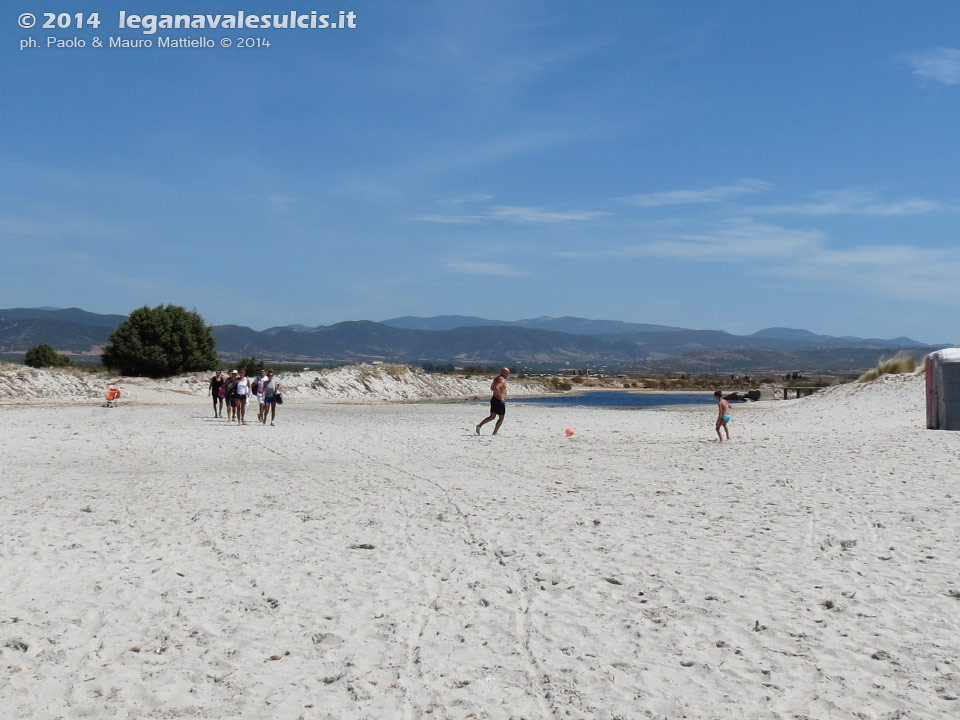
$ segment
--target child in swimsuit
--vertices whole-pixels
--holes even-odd
[[[716,390],[714,396],[718,403],[718,416],[715,427],[719,441],[723,441],[723,437],[721,433],[721,427],[726,434],[726,439],[730,441],[730,436],[728,427],[728,423],[731,419],[729,402],[723,398],[721,390]]]

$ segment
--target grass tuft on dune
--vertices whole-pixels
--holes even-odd
[[[877,366],[869,370],[858,378],[858,382],[868,382],[876,379],[886,374],[903,374],[912,373],[916,370],[918,363],[916,359],[908,354],[902,352],[889,359],[881,359]]]

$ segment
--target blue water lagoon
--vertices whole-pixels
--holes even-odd
[[[628,409],[683,405],[708,405],[716,402],[710,393],[642,393],[610,390],[612,391],[590,391],[559,395],[532,397],[513,397],[508,400],[514,404],[533,404],[558,407],[580,407]]]

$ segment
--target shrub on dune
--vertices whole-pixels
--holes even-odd
[[[41,344],[28,350],[25,355],[24,359],[24,363],[28,366],[36,368],[53,367],[63,367],[71,365],[72,361],[68,356],[59,354],[48,344]]]

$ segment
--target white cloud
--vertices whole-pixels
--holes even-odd
[[[811,194],[812,202],[788,204],[751,208],[751,211],[766,214],[797,214],[813,216],[842,215],[896,216],[919,215],[949,208],[941,203],[923,198],[908,198],[892,202],[881,201],[873,191],[852,189],[850,190],[819,192]]]
[[[790,257],[819,247],[823,240],[823,234],[817,230],[792,229],[749,221],[735,221],[712,232],[684,235],[655,243],[650,246],[654,254],[692,258],[728,259],[735,260]]]
[[[272,210],[280,212],[286,211],[290,206],[298,202],[298,198],[279,194],[273,194],[268,197],[268,205]]]
[[[625,203],[640,207],[657,207],[673,205],[704,204],[721,202],[742,196],[766,191],[772,188],[771,184],[765,181],[752,179],[742,179],[731,185],[719,185],[701,189],[687,190],[677,190],[632,196],[620,199]]]
[[[531,275],[510,265],[504,264],[480,262],[462,261],[460,262],[450,262],[445,265],[446,268],[458,273],[476,275],[488,275],[504,277],[522,277]]]
[[[960,84],[960,50],[952,48],[937,48],[928,50],[908,53],[901,56],[903,60],[913,68],[913,73],[919,76],[932,79],[948,85],[955,85]]]
[[[445,195],[436,199],[441,205],[454,206],[477,203],[488,202],[494,199],[493,195],[481,193],[466,193],[462,194],[457,194]]]
[[[758,222],[752,219],[738,219],[723,222],[714,227],[692,231],[653,227],[644,241],[618,247],[592,248],[588,251],[556,252],[555,257],[608,261],[633,257],[657,257],[687,263],[724,263],[728,267],[735,264],[739,271],[796,280],[812,287],[829,287],[853,289],[860,295],[884,298],[892,297],[951,306],[960,306],[956,290],[960,269],[960,248],[920,247],[903,243],[891,245],[866,244],[845,248],[832,247],[828,234],[816,229],[792,228]]]
[[[440,143],[438,139],[430,138],[429,148],[425,148],[410,165],[399,170],[400,177],[422,180],[455,171],[486,166],[539,151],[551,150],[582,142],[586,139],[605,136],[609,133],[609,129],[601,125],[589,126],[581,123],[565,128],[560,122],[555,129],[544,129],[526,130],[466,143],[459,141]]]
[[[430,215],[418,216],[412,219],[425,222],[445,224],[472,224],[482,222],[487,217],[479,215],[448,215],[432,214]]]
[[[958,306],[956,277],[960,277],[960,248],[923,248],[907,245],[880,246],[876,245],[864,245],[848,249],[823,249],[788,265],[770,268],[770,272],[779,276],[797,278],[816,282],[857,287],[863,294]]]
[[[557,223],[589,221],[610,215],[606,212],[596,211],[575,211],[560,212],[529,207],[500,206],[494,209],[490,215],[491,219],[506,221],[512,221],[528,223]]]
[[[353,198],[361,201],[378,202],[395,200],[402,197],[403,193],[398,183],[386,182],[370,178],[343,178],[338,181],[336,192],[341,195]]]
[[[470,224],[482,222],[538,223],[545,224],[577,222],[583,222],[598,219],[609,215],[610,213],[599,211],[556,211],[533,207],[499,206],[478,214],[464,215],[449,215],[435,214],[420,216],[414,219],[426,222],[449,224]]]
[[[94,238],[98,240],[129,244],[134,242],[133,238],[141,238],[148,230],[145,226],[129,224],[108,219],[70,215],[55,215],[51,213],[42,218],[0,216],[0,236],[37,242],[57,243],[63,241],[74,243],[78,239]]]
[[[449,102],[468,107],[507,107],[534,88],[554,78],[563,78],[566,71],[603,54],[612,42],[586,33],[574,40],[559,37],[554,33],[555,19],[526,4],[511,3],[509,22],[504,22],[503,15],[490,11],[489,2],[462,1],[455,3],[431,3],[428,11],[418,16],[414,33],[404,33],[396,51],[402,62],[387,69],[388,75],[403,89],[421,90],[425,73],[430,75],[432,83],[443,88]],[[468,84],[462,78],[471,78]]]
[[[717,227],[693,232],[667,231],[654,232],[649,240],[630,245],[605,249],[593,247],[590,251],[559,252],[557,256],[566,257],[620,258],[625,257],[651,256],[689,260],[751,262],[759,260],[781,259],[815,251],[822,246],[825,236],[818,230],[795,229],[760,223],[747,219],[725,221]]]

